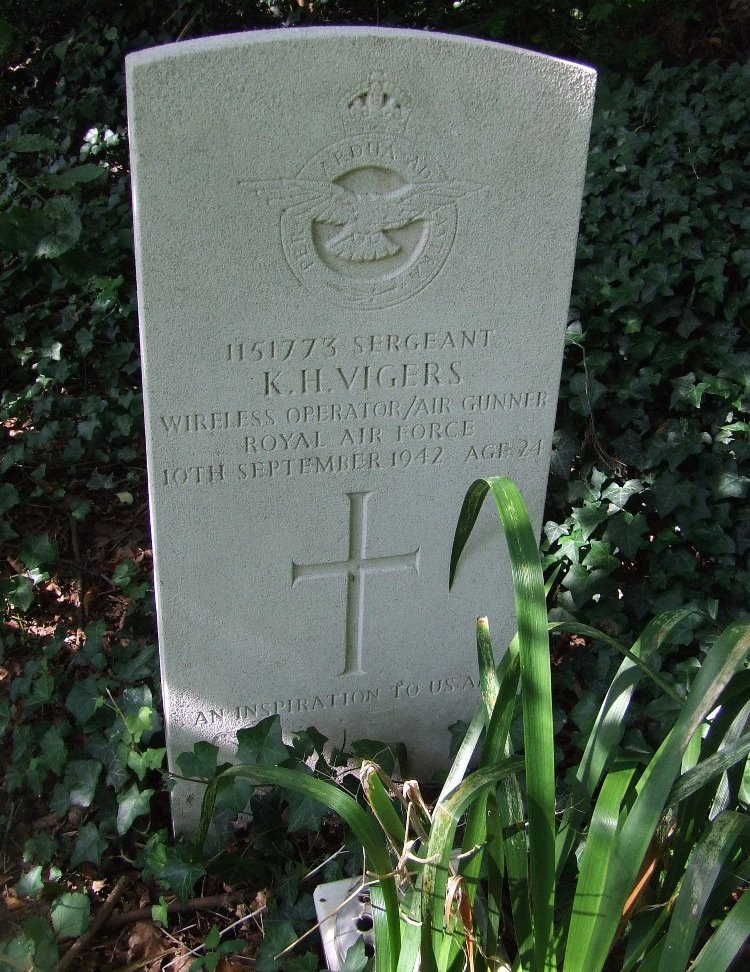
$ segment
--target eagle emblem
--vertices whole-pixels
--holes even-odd
[[[244,179],[238,188],[263,200],[278,213],[282,249],[290,270],[305,287],[334,302],[373,309],[385,308],[416,295],[439,275],[454,244],[458,222],[458,201],[480,187],[448,178],[426,150],[408,142],[403,135],[412,107],[411,97],[390,78],[374,71],[365,82],[348,93],[341,103],[343,125],[349,136],[319,151],[294,174],[276,179]]]
[[[394,257],[404,250],[404,245],[393,233],[419,222],[428,223],[431,215],[444,207],[452,207],[458,198],[473,188],[457,181],[452,183],[407,185],[390,192],[355,191],[341,184],[287,179],[274,182],[255,182],[252,187],[258,196],[274,202],[287,212],[295,211],[297,215],[316,223],[335,227],[337,231],[322,242],[322,248],[341,260],[354,264],[372,263]]]

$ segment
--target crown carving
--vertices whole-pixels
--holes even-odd
[[[378,72],[370,75],[367,83],[345,98],[342,105],[344,114],[344,126],[347,131],[389,131],[404,128],[411,110],[411,104],[407,95],[382,73]]]

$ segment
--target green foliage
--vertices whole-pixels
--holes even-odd
[[[200,969],[204,969],[208,972],[214,972],[223,956],[239,951],[244,948],[244,943],[231,940],[221,942],[221,933],[214,924],[205,939],[204,946],[205,954],[197,959],[190,965],[190,972],[199,972]]]
[[[79,937],[85,930],[88,923],[90,911],[90,903],[88,897],[84,894],[76,892],[63,894],[56,898],[51,908],[51,915],[52,925],[58,939]]]
[[[625,656],[588,731],[584,751],[558,821],[553,768],[554,743],[545,591],[533,530],[519,492],[508,479],[475,481],[466,496],[456,531],[451,562],[451,581],[486,495],[493,494],[508,544],[519,632],[496,667],[485,618],[476,623],[482,701],[432,812],[413,784],[401,792],[375,764],[363,766],[362,783],[370,813],[334,784],[296,769],[262,763],[225,767],[209,782],[203,804],[198,844],[204,841],[223,781],[235,778],[276,785],[323,802],[350,825],[365,850],[373,903],[376,972],[447,972],[466,963],[477,970],[517,967],[523,972],[599,972],[606,967],[684,971],[700,940],[699,964],[726,971],[741,948],[747,928],[746,882],[750,874],[750,819],[740,797],[741,776],[725,768],[741,766],[750,748],[745,722],[750,705],[750,621],[736,622],[717,635],[658,750],[644,759],[621,745],[633,695],[644,675],[657,679],[649,661],[686,611],[656,617]],[[513,756],[510,730],[519,686],[524,735],[523,756]],[[277,926],[271,940],[274,951],[293,935],[294,929]],[[483,729],[484,741],[477,769],[468,773],[469,762]],[[457,830],[464,820],[460,856],[455,853]],[[654,900],[644,897],[650,884]]]
[[[55,842],[45,832],[26,842],[25,863],[32,866],[16,887],[19,894],[31,894],[42,887],[42,867],[52,860],[75,867],[87,861],[99,866],[105,852],[117,849],[131,830],[146,824],[154,788],[146,784],[160,772],[166,749],[150,745],[161,729],[161,720],[150,688],[143,684],[131,684],[131,675],[153,681],[155,668],[155,648],[125,635],[121,642],[103,643],[101,627],[90,624],[87,638],[68,671],[56,667],[54,681],[49,670],[65,647],[63,630],[42,651],[41,658],[28,661],[10,688],[14,711],[3,789],[14,801],[40,797],[61,820],[72,814],[78,824]]]
[[[40,972],[52,972],[57,965],[59,954],[54,934],[48,922],[40,916],[34,916],[24,922],[20,933],[8,940],[0,943],[0,967],[26,972],[30,969]]]
[[[750,149],[750,128],[743,107],[750,93],[750,73],[736,64],[724,72],[711,65],[678,70],[655,67],[641,83],[603,81],[594,121],[558,419],[558,445],[548,499],[547,564],[562,560],[567,566],[557,600],[562,609],[623,632],[636,629],[648,614],[687,604],[726,623],[742,608],[736,594],[750,585],[747,565],[750,546],[748,379],[750,368],[745,324],[750,298],[744,266],[748,244],[750,190],[741,161]]]

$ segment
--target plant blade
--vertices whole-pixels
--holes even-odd
[[[704,909],[726,862],[734,849],[741,834],[750,824],[750,819],[737,813],[725,812],[715,819],[701,837],[693,852],[680,889],[659,962],[658,972],[682,972],[686,968],[696,938],[704,921]]]
[[[554,791],[554,753],[550,666],[545,587],[536,538],[521,495],[516,486],[504,476],[475,481],[466,493],[456,529],[451,558],[450,578],[452,582],[462,552],[467,542],[487,493],[492,492],[508,546],[515,602],[521,675],[525,762],[529,829],[528,836],[532,923],[534,941],[532,971],[555,967],[552,952],[555,880]]]
[[[600,972],[618,927],[625,902],[634,886],[637,874],[654,834],[675,779],[680,771],[682,755],[696,729],[713,708],[717,700],[750,649],[750,623],[739,621],[728,626],[709,651],[673,728],[647,767],[638,785],[638,795],[618,835],[601,902],[588,944],[586,972]]]

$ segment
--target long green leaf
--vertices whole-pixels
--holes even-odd
[[[422,926],[422,902],[421,893],[422,877],[421,872],[417,878],[416,888],[406,893],[403,905],[403,915],[401,925],[401,948],[396,972],[413,972],[417,967],[421,942]]]
[[[647,930],[640,935],[636,947],[632,947],[632,935],[629,936],[628,945],[628,952],[622,966],[621,972],[632,972],[636,969],[640,972],[643,967],[657,967],[663,943],[662,933],[670,915],[668,906],[664,906],[657,911],[655,917],[649,915],[649,922]],[[646,916],[642,912],[633,918],[633,925],[641,919],[641,922]]]
[[[681,704],[684,700],[677,690],[633,649],[628,649],[616,639],[588,625],[576,622],[567,621],[549,622],[549,632],[563,632],[576,634],[593,639],[613,648],[636,665],[672,700]],[[671,617],[675,619],[669,622],[669,631],[684,617],[694,613],[691,609],[680,609],[674,612],[666,612],[653,619],[649,626],[658,629]],[[665,631],[661,638],[669,632]]]
[[[682,755],[696,729],[714,707],[717,700],[750,649],[750,623],[736,621],[722,633],[706,656],[674,727],[650,762],[638,784],[638,795],[619,833],[608,874],[600,909],[591,916],[585,972],[601,972],[618,926],[624,904],[634,885],[637,874],[659,821],[674,781],[679,773]]]
[[[515,936],[523,962],[530,963],[533,949],[532,925],[529,898],[528,851],[525,830],[524,805],[517,776],[504,778],[498,785],[496,799],[498,816],[493,853],[496,864],[503,860],[505,865]],[[507,706],[508,727],[512,718],[520,667],[518,634],[515,635],[495,671],[489,671],[493,655],[487,620],[481,617],[477,622],[477,640],[481,685],[483,680],[481,674],[484,669],[486,683],[481,690],[489,719],[498,703],[497,695],[503,691],[502,710]],[[479,840],[476,822],[485,819],[487,806],[479,799],[471,809],[463,845],[464,852]],[[489,757],[490,734],[484,750],[481,765],[491,765],[492,759],[513,755],[509,737],[502,752]],[[477,855],[464,873],[469,883],[478,874],[482,859]]]
[[[564,972],[583,972],[586,968],[587,936],[590,913],[598,908],[602,897],[613,850],[615,845],[614,836],[618,831],[621,805],[635,773],[635,766],[627,766],[612,770],[606,777],[595,806],[588,832],[568,930],[564,966]]]
[[[713,934],[690,967],[690,972],[726,972],[746,942],[750,931],[750,893],[745,891],[722,922],[720,926]]]
[[[395,809],[378,774],[378,769],[376,765],[365,760],[362,765],[360,775],[366,800],[389,842],[398,854],[402,853],[407,837],[404,824]]]
[[[661,881],[661,893],[667,897],[673,896],[684,875],[688,860],[706,825],[706,821],[717,816],[717,792],[722,791],[726,799],[730,797],[729,786],[730,778],[739,788],[739,782],[736,778],[743,768],[735,763],[735,768],[721,764],[732,755],[732,747],[744,730],[750,705],[750,682],[744,677],[748,672],[742,671],[734,676],[720,697],[716,708],[711,714],[707,732],[704,724],[698,727],[690,743],[701,735],[701,761],[689,771],[683,772],[670,793],[669,805],[677,809],[674,837],[670,842],[670,852],[667,870]],[[689,786],[689,799],[684,794]],[[713,774],[721,766],[721,772]]]
[[[456,830],[460,817],[484,790],[507,776],[523,769],[525,760],[519,756],[504,760],[500,765],[474,771],[435,809],[426,854],[422,878],[422,911],[421,972],[437,972],[436,953],[443,950],[443,941],[448,933],[445,929],[443,911],[452,849]]]
[[[512,658],[496,696],[493,691],[493,708],[479,768],[490,767],[499,764],[508,754],[506,748],[513,712],[519,678],[519,661],[517,656]],[[488,789],[477,796],[469,811],[464,832],[462,851],[466,854],[475,851],[463,864],[460,871],[466,882],[470,905],[474,904],[476,889],[483,861],[483,851],[487,841],[487,806],[490,793]]]
[[[485,707],[487,722],[491,719],[500,688],[500,678],[496,670],[493,651],[489,629],[488,619],[484,617],[478,617],[476,623],[476,635],[478,662],[480,681],[480,692]]]
[[[712,756],[703,760],[691,769],[681,775],[672,788],[667,801],[667,805],[673,807],[692,797],[705,787],[712,779],[727,771],[750,754],[750,733],[745,733],[735,742],[723,748]]]
[[[483,706],[479,706],[476,711],[466,731],[436,802],[437,806],[451,792],[458,786],[466,774],[472,757],[486,724],[486,714]]]
[[[398,951],[394,952],[394,940],[391,933],[389,908],[386,903],[385,893],[382,880],[371,885],[370,890],[371,909],[373,918],[373,928],[375,943],[375,972],[394,972],[397,966]],[[400,921],[399,930],[398,949],[400,950],[401,943],[400,936]]]
[[[459,560],[487,493],[492,492],[508,546],[515,599],[520,664],[529,831],[529,862],[534,943],[532,972],[555,966],[552,954],[555,878],[555,848],[554,825],[555,801],[554,776],[554,750],[548,632],[544,582],[536,538],[520,493],[513,483],[504,476],[474,481],[466,494],[457,526],[451,557],[450,578],[452,583]]]
[[[506,671],[498,696],[495,701],[479,768],[491,768],[512,755],[507,743],[519,678],[519,659],[515,655]],[[487,806],[491,790],[487,788],[477,795],[471,805],[467,816],[462,847],[464,853],[475,852],[461,865],[460,872],[467,883],[470,905],[474,904],[476,889],[487,840]],[[455,937],[444,935],[440,941],[437,956],[437,965],[440,972],[450,966],[458,949]],[[498,784],[498,789],[509,783],[516,782],[515,777],[504,777]],[[522,855],[523,878],[526,877],[525,837]],[[528,935],[531,930],[529,918],[526,925]],[[528,902],[526,902],[526,915],[528,915]]]
[[[578,769],[569,807],[565,813],[557,837],[556,847],[557,861],[557,875],[559,879],[573,847],[583,821],[588,814],[592,798],[606,765],[618,746],[624,730],[626,716],[633,693],[644,673],[651,671],[648,661],[659,649],[667,635],[682,621],[691,614],[690,609],[662,613],[650,622],[628,653],[620,646],[627,657],[623,659],[602,703],[591,731]],[[589,630],[585,626],[573,625],[578,634]]]
[[[687,966],[696,937],[704,921],[704,911],[711,893],[742,832],[750,826],[750,818],[731,812],[725,812],[718,816],[705,831],[695,848],[680,888],[658,967],[658,972],[682,972]]]

